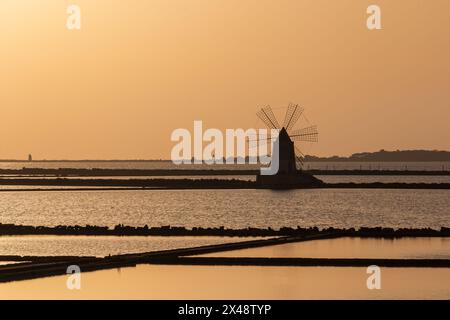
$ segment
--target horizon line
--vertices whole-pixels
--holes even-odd
[[[0,159],[0,162],[170,162],[173,160],[167,159],[128,159],[116,159],[111,159],[32,159],[31,161],[27,159]],[[450,152],[446,150],[428,149],[416,149],[394,150],[391,151],[389,150],[382,149],[377,151],[369,151],[357,152],[352,154],[348,156],[337,155],[325,156],[305,155],[305,157],[314,157],[320,159],[330,159],[335,158],[350,159],[352,156],[360,154],[370,154],[382,152],[420,152],[427,152],[446,153]],[[225,159],[232,158],[236,159],[241,158],[248,158],[249,156],[244,157],[224,157]]]

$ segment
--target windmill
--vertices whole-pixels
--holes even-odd
[[[263,108],[257,112],[258,118],[266,125],[268,129],[274,129],[279,130],[278,140],[279,138],[280,174],[289,174],[296,173],[297,169],[301,169],[303,164],[304,155],[300,148],[299,143],[304,142],[310,143],[313,142],[318,142],[318,133],[316,125],[310,125],[303,127],[296,126],[301,116],[304,115],[304,108],[303,108],[296,104],[290,104],[288,105],[282,126],[281,127],[275,116],[271,107],[269,106]],[[266,140],[269,142],[270,138]]]

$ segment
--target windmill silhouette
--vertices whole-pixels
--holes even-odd
[[[270,106],[265,107],[258,111],[257,115],[267,127],[269,129],[274,129],[279,131],[276,143],[278,143],[278,159],[279,163],[278,172],[274,175],[270,175],[264,176],[258,175],[257,180],[262,185],[277,187],[288,187],[300,185],[306,186],[322,182],[309,174],[302,172],[302,168],[304,157],[303,153],[294,142],[318,142],[318,135],[317,126],[313,125],[296,129],[295,127],[298,121],[303,114],[304,109],[298,105],[290,104],[287,108],[282,127],[280,126]],[[272,139],[268,137],[268,142]]]
[[[304,161],[304,155],[299,146],[294,143],[297,142],[318,142],[318,133],[316,125],[295,129],[296,124],[304,112],[304,108],[297,105],[290,104],[287,108],[282,127],[280,126],[270,106],[265,107],[258,111],[257,115],[267,127],[266,128],[279,130],[279,134],[278,138],[280,143],[280,148],[279,152],[280,160],[280,164],[284,164],[284,168],[290,172],[301,169]],[[270,138],[266,140],[270,141]]]

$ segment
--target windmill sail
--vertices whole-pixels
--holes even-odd
[[[295,125],[299,118],[303,112],[303,108],[297,105],[294,105],[290,104],[287,109],[285,117],[283,124],[283,127],[289,132]]]
[[[284,145],[287,146],[283,149],[284,155],[290,154],[289,156],[285,156],[286,159],[291,159],[295,162],[294,167],[301,168],[304,162],[305,156],[294,142],[318,142],[318,131],[316,125],[298,129],[294,129],[305,109],[296,104],[290,104],[287,108],[282,129],[280,126],[270,106],[263,108],[256,114],[269,129],[278,129],[284,132]],[[262,141],[271,142],[272,138],[270,137],[263,139],[256,137],[255,140],[247,140],[255,145]],[[290,143],[293,146],[289,147]]]
[[[318,134],[317,127],[318,126],[314,125],[312,126],[292,131],[290,135],[290,138],[294,141],[316,142],[318,142]]]
[[[297,146],[294,145],[296,160],[298,164],[303,165],[304,160],[305,156],[304,155]]]
[[[280,129],[280,126],[270,106],[263,108],[259,111],[257,112],[257,116],[261,119],[266,126],[271,129]]]

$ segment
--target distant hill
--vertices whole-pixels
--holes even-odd
[[[305,156],[305,161],[309,162],[318,161],[336,161],[343,162],[341,161],[358,162],[426,162],[430,161],[445,162],[450,162],[450,151],[421,150],[403,150],[391,151],[381,150],[377,152],[366,152],[353,154],[349,157],[341,157],[337,156],[327,157]]]

